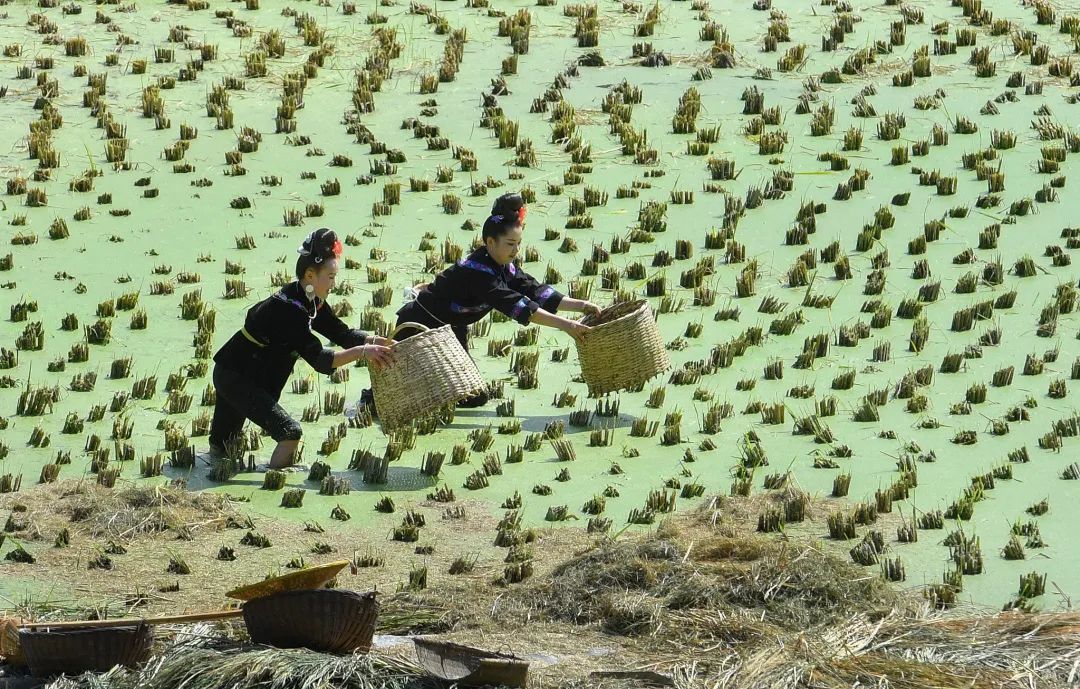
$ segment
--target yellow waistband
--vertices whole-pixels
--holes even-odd
[[[240,333],[247,339],[254,344],[260,347],[265,347],[266,345],[255,338],[246,330],[243,326],[240,330]]]

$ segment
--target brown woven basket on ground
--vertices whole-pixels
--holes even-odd
[[[231,590],[226,595],[231,598],[247,601],[281,592],[302,590],[321,589],[328,583],[343,569],[351,563],[347,560],[340,560],[321,565],[309,567]]]
[[[146,661],[150,656],[154,635],[151,626],[142,624],[138,626],[52,631],[45,629],[19,631],[19,641],[31,672],[36,677],[46,677],[61,674],[76,675],[89,671],[104,672],[117,665],[134,667]]]
[[[666,348],[647,300],[639,300],[616,304],[605,309],[598,315],[588,315],[581,322],[593,328],[576,344],[583,377],[592,396],[638,387],[671,366]]]
[[[461,345],[448,325],[433,329],[414,323],[402,323],[392,332],[391,337],[406,327],[423,331],[392,345],[393,361],[388,365],[370,369],[370,375],[376,410],[383,430],[388,431],[429,415],[441,408],[484,390],[486,385],[475,364]]]
[[[379,607],[375,592],[363,593],[332,589],[289,591],[249,601],[243,607],[245,623],[252,641],[280,648],[306,648],[320,652],[346,654],[358,651],[367,652],[370,648],[377,621]]]
[[[0,662],[21,668],[27,664],[19,641],[19,624],[23,620],[13,617],[2,617],[0,621]]]
[[[487,651],[449,642],[420,638],[413,638],[419,662],[425,669],[438,677],[455,683],[462,686],[493,686],[526,687],[529,662],[515,656]]]

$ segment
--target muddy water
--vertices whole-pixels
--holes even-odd
[[[1051,583],[1039,606],[1056,606],[1053,586],[1075,595],[1077,555],[1068,538],[1077,483],[1059,478],[1072,459],[1068,437],[1060,454],[1038,448],[1054,421],[1073,416],[1072,396],[1050,397],[1050,382],[1061,378],[1070,394],[1076,317],[1061,312],[1051,337],[1037,337],[1039,313],[1076,274],[1066,260],[1043,254],[1050,245],[1071,256],[1060,231],[1071,223],[1070,186],[1056,189],[1059,201],[1033,202],[1029,215],[1009,215],[1011,203],[1028,198],[1072,167],[1071,152],[1054,175],[1037,172],[1042,146],[1067,147],[1065,139],[1041,140],[1031,125],[1039,109],[1067,130],[1072,122],[1069,82],[1013,50],[1017,31],[1037,31],[1053,62],[1074,50],[1059,11],[1052,24],[1037,25],[1034,11],[1003,2],[983,2],[994,18],[1013,21],[1012,31],[994,37],[989,26],[972,27],[997,75],[977,78],[969,46],[936,56],[934,38],[952,41],[969,26],[960,6],[914,1],[903,41],[862,70],[812,92],[811,111],[831,103],[836,118],[828,134],[812,136],[809,114],[796,114],[808,78],[840,67],[859,50],[889,39],[890,24],[903,20],[899,6],[853,2],[851,31],[834,52],[820,48],[843,6],[784,7],[791,40],[763,53],[771,15],[744,2],[704,9],[687,2],[661,3],[652,37],[633,36],[649,9],[602,4],[598,47],[607,65],[567,71],[581,55],[568,7],[498,3],[508,16],[521,7],[531,12],[531,39],[497,104],[536,150],[536,166],[519,168],[482,120],[482,104],[512,47],[486,9],[439,1],[432,10],[469,36],[456,78],[431,94],[419,94],[420,78],[437,72],[447,37],[403,4],[358,9],[264,2],[258,11],[230,2],[199,12],[176,6],[83,5],[80,15],[15,2],[2,8],[1,43],[22,48],[2,63],[0,163],[8,180],[34,173],[26,144],[41,78],[58,82],[51,103],[64,119],[50,138],[61,158],[49,181],[26,183],[48,193],[48,206],[29,209],[23,195],[3,196],[6,234],[37,234],[36,244],[10,246],[14,267],[1,275],[8,303],[37,302],[26,320],[2,325],[9,350],[28,322],[43,323],[44,350],[19,352],[11,388],[0,391],[8,453],[1,469],[31,483],[59,450],[72,452],[61,477],[91,476],[83,447],[92,432],[108,445],[115,412],[73,434],[61,433],[69,412],[82,418],[145,375],[158,376],[157,394],[125,406],[137,458],[164,451],[163,419],[190,429],[209,375],[186,381],[193,405],[187,413],[165,414],[165,380],[194,363],[195,322],[180,318],[181,297],[197,289],[216,316],[215,349],[240,325],[246,307],[271,293],[270,275],[291,269],[296,246],[308,231],[325,225],[353,238],[347,254],[362,266],[342,272],[355,322],[373,299],[367,264],[386,270],[394,303],[377,310],[392,324],[402,287],[428,279],[421,242],[469,244],[493,197],[525,186],[533,190],[526,241],[540,256],[524,267],[541,278],[551,264],[566,291],[595,245],[630,235],[645,201],[670,202],[672,192],[693,192],[693,204],[667,204],[666,229],[599,268],[642,262],[649,278],[666,274],[669,296],[683,307],[657,317],[676,366],[709,358],[712,348],[757,325],[767,333],[761,345],[687,386],[656,379],[641,392],[623,393],[612,446],[589,448],[589,428],[566,428],[578,460],[561,464],[548,444],[497,474],[478,494],[497,506],[518,490],[525,521],[541,526],[550,506],[566,505],[584,527],[583,502],[613,485],[605,510],[616,530],[667,481],[704,484],[706,495],[729,490],[745,432],[755,432],[770,462],[753,475],[755,493],[767,474],[792,472],[792,485],[828,497],[837,473],[851,473],[850,499],[869,499],[898,480],[897,459],[916,459],[919,485],[893,507],[909,515],[946,509],[976,477],[1009,464],[1013,479],[998,479],[961,528],[980,539],[985,573],[965,577],[961,598],[997,608],[1011,597],[1023,573],[1045,572]],[[471,430],[500,425],[493,406],[460,412],[452,426],[425,437],[391,467],[389,484],[369,486],[347,468],[353,449],[381,452],[387,439],[375,428],[353,430],[327,462],[354,484],[350,496],[320,496],[303,474],[290,475],[289,485],[309,488],[302,510],[278,510],[279,495],[259,490],[262,476],[244,473],[228,484],[210,484],[201,465],[187,476],[190,486],[250,497],[253,510],[328,523],[329,509],[341,502],[355,517],[344,528],[388,529],[397,519],[371,510],[377,497],[391,493],[399,505],[424,499],[433,486],[417,469],[425,452],[437,448],[449,456],[440,481],[464,494],[463,480],[480,467],[484,453],[451,467],[449,453]],[[495,435],[496,455],[573,410],[550,404],[565,389],[578,395],[577,408],[591,408],[574,358],[550,364],[551,351],[571,344],[560,332],[544,331],[538,345],[542,370],[539,389],[516,389],[507,357],[487,357],[487,339],[512,337],[517,325],[498,322],[473,347],[484,376],[504,379],[522,425],[520,436]],[[378,46],[364,17],[377,10],[405,47],[361,122],[386,146],[406,154],[395,174],[356,184],[380,156],[346,130],[357,69]],[[735,279],[746,266],[705,247],[706,232],[725,226],[725,197],[745,200],[751,187],[763,189],[777,171],[791,172],[792,189],[745,211],[734,235],[759,270],[755,295],[737,299]],[[300,70],[313,49],[298,38],[288,7],[311,14],[333,49],[306,87],[292,140],[274,131],[283,75]],[[564,186],[571,155],[552,139],[550,116],[529,111],[560,74],[581,142],[591,146],[591,172]],[[48,362],[67,357],[102,302],[138,290],[148,329],[129,329],[130,312],[117,311],[108,345],[90,345],[89,361],[49,373]],[[890,557],[902,557],[909,587],[938,582],[951,560],[941,540],[957,526],[948,519],[944,530],[924,530],[914,545],[885,532]],[[205,105],[212,86],[229,76],[244,78],[244,57],[273,29],[285,40],[284,57],[267,59],[268,75],[229,92],[233,126],[218,130]],[[630,122],[658,153],[655,165],[636,165],[610,130],[603,98],[624,79],[642,90]],[[117,170],[106,160],[104,132],[83,102],[88,78],[72,75],[76,64],[109,76],[103,99],[128,138],[130,170]],[[1017,144],[985,163],[1006,176],[999,206],[976,207],[988,184],[961,165],[961,155],[989,149],[993,130],[1014,132]],[[764,108],[780,107],[783,153],[761,156],[740,96],[751,87],[764,93]],[[203,42],[218,47],[196,78],[161,90],[168,127],[142,116],[142,89],[179,72]],[[701,97],[696,129],[721,127],[706,156],[687,154],[695,135],[671,133],[677,103],[692,86]],[[698,39],[706,18],[722,25],[736,51],[736,66],[692,82],[694,71],[710,65],[709,43]],[[909,351],[910,321],[895,311],[929,282],[941,282],[938,300],[922,304],[930,334],[920,352]],[[283,403],[297,416],[331,390],[355,400],[368,378],[358,367],[344,384],[319,379],[309,395],[284,394]],[[434,150],[401,124],[409,116],[439,128],[439,135],[476,153],[477,172],[462,172],[450,149]],[[834,299],[830,308],[802,307],[806,287],[788,287],[787,271],[808,248],[819,257],[811,291]],[[1035,518],[1047,548],[1027,548],[1027,560],[1002,559],[1011,523]],[[713,259],[714,305],[698,306],[678,278],[704,256]],[[905,375],[927,366],[934,370],[923,411],[909,412],[893,390]],[[1013,290],[1017,299],[968,331],[952,332],[953,313]],[[822,418],[836,438],[828,444],[791,432],[829,394],[837,399],[836,415]],[[629,435],[633,418],[659,420],[681,411],[681,444]],[[893,318],[853,346],[836,346],[841,329],[871,320],[862,304],[878,298]],[[16,415],[18,397],[27,386],[61,386],[60,400],[42,417]],[[607,204],[589,208],[592,229],[566,229],[570,198],[581,198],[585,186],[608,193]],[[945,354],[963,352],[992,327],[1002,336],[954,374],[937,371]],[[891,149],[931,139],[934,124],[944,128],[949,140],[902,165],[890,165]],[[185,123],[199,130],[183,158],[194,170],[180,174],[162,155]],[[826,204],[805,244],[784,244],[801,205]],[[40,12],[63,38],[86,37],[88,54],[69,58],[62,45],[42,44]],[[226,175],[242,126],[262,133],[260,148],[241,157],[245,175]],[[806,337],[826,333],[833,346],[808,369],[793,368]],[[978,275],[994,260],[1004,267],[1001,285],[978,281],[973,294],[953,291],[965,272]],[[714,402],[729,402],[734,412],[715,436],[700,433],[700,417]],[[919,47],[929,46],[931,76],[893,87]],[[851,420],[865,394],[889,389],[877,423]],[[835,240],[851,265],[851,279],[839,280],[818,253]],[[860,252],[857,235],[884,206],[895,222]],[[753,401],[786,403],[785,423],[773,425],[744,410]],[[401,202],[390,215],[372,216],[387,181],[402,182]],[[308,462],[339,415],[305,424]],[[734,159],[738,178],[713,182],[705,162],[711,157]],[[679,239],[693,242],[693,257],[652,268],[654,252],[672,253]],[[913,168],[957,178],[955,195],[939,195]],[[986,400],[963,415],[949,412],[979,382],[988,386]],[[1030,420],[1009,422],[1007,434],[993,435],[991,423],[1027,401]],[[944,225],[922,254],[909,254],[909,245],[933,219]],[[863,188],[841,202],[833,194],[859,168],[870,174]],[[322,202],[325,215],[285,227],[284,213]],[[803,322],[789,335],[768,335],[772,321],[799,310]],[[645,41],[671,65],[641,67],[633,45]],[[902,115],[906,124],[893,142],[876,136],[886,114]],[[851,450],[832,469],[814,469],[814,458],[842,445]],[[805,61],[782,73],[776,61],[797,44],[806,44]],[[1022,376],[1026,357],[1057,349],[1040,374]],[[87,169],[101,171],[89,193],[70,191],[69,182]],[[1043,84],[1041,96],[1005,84],[1014,71]],[[880,295],[863,294],[876,257],[886,281]],[[90,371],[99,376],[92,392],[71,391],[71,376]],[[225,299],[225,280],[239,278],[251,289],[246,298]],[[251,26],[250,37],[235,37],[218,8]],[[130,378],[109,379],[113,359],[132,357]],[[979,249],[979,232],[998,223],[997,248]],[[1034,258],[1036,274],[1024,278],[1010,270],[1026,254]],[[785,362],[782,380],[766,380],[762,370],[773,358]],[[589,277],[593,300],[607,305],[615,295]],[[651,389],[667,384],[662,409],[645,407]],[[849,127],[863,130],[861,147],[841,151]],[[1016,367],[1010,386],[989,386],[995,371]],[[830,390],[834,376],[855,370],[851,389]],[[442,194],[460,196],[461,214],[443,213]],[[46,449],[26,445],[36,426],[51,437]],[[621,289],[644,296],[646,282],[622,276]],[[473,197],[471,184],[490,178],[504,185]],[[985,104],[1011,89],[1016,97],[996,104],[997,114],[981,114]],[[851,101],[862,94],[875,113],[859,118]],[[1037,519],[1024,509],[1046,497],[1051,510]],[[714,321],[718,308],[739,307],[739,320]],[[835,172],[821,154],[846,157],[850,168]],[[637,198],[617,199],[616,191],[646,181]],[[69,237],[48,238],[55,218],[66,221]],[[827,537],[823,517],[797,527]],[[172,48],[175,62],[154,63],[155,48]],[[337,178],[341,195],[323,197],[319,186]],[[1010,464],[1007,454],[1023,446],[1032,461]],[[436,183],[438,165],[455,169],[453,182]],[[779,300],[781,313],[758,312],[764,298]],[[409,178],[427,179],[430,191],[409,192]],[[976,123],[976,133],[957,133],[958,116]],[[80,320],[76,332],[58,327],[69,312]],[[887,341],[891,357],[874,362],[874,347]],[[185,32],[189,43],[169,43],[170,26]],[[974,431],[974,445],[951,442],[960,431]],[[106,66],[121,34],[133,40]],[[809,399],[789,396],[796,385],[815,388]],[[178,284],[184,271],[200,273],[199,284]],[[140,480],[138,466],[128,465],[120,481]],[[918,260],[927,261],[929,277],[911,277]],[[154,282],[171,283],[172,294],[152,295]],[[330,166],[335,154],[350,157],[353,167]],[[563,236],[576,240],[576,252],[560,252]],[[132,74],[132,61],[148,60],[146,74]],[[700,336],[683,337],[689,323],[701,323]],[[225,274],[226,261],[242,265],[242,275]],[[915,108],[916,97],[933,98],[932,109]],[[255,248],[237,249],[242,235],[253,237]],[[551,487],[548,497],[531,493],[537,483]],[[279,187],[259,183],[264,176],[280,176]],[[901,193],[911,194],[906,206],[890,204]],[[54,66],[40,70],[34,60],[50,57]],[[953,261],[970,248],[973,263]],[[252,208],[229,208],[241,196]],[[682,510],[701,499],[679,499]],[[93,217],[73,219],[84,206]],[[717,449],[699,449],[708,436]]]

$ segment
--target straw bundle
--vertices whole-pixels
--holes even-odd
[[[421,330],[419,334],[392,345],[393,359],[391,364],[371,369],[371,382],[376,405],[383,430],[388,431],[435,412],[441,408],[484,390],[486,385],[475,364],[460,344],[448,326],[432,329],[416,323],[402,323],[391,334],[391,338],[402,329],[413,328]]]
[[[341,689],[376,689],[435,688],[435,682],[425,681],[423,670],[412,660],[384,655],[365,654],[334,656],[303,649],[262,648],[216,642],[208,636],[209,628],[194,627],[183,632],[158,655],[152,658],[137,671],[115,670],[103,675],[90,674],[57,680],[50,689],[170,689],[181,686],[191,689],[255,689],[267,687],[337,687]]]
[[[662,338],[647,300],[639,300],[612,305],[598,315],[585,317],[581,322],[593,328],[576,344],[583,376],[593,396],[626,389],[635,389],[671,366]]]

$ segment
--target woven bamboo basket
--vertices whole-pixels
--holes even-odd
[[[19,631],[19,640],[32,676],[47,677],[60,674],[78,675],[88,671],[104,672],[117,665],[135,667],[149,659],[154,638],[153,629],[148,625],[140,624],[135,626],[54,631],[48,629]]]
[[[231,590],[226,595],[231,598],[248,601],[282,592],[302,590],[321,589],[328,583],[343,569],[350,564],[348,560],[340,560],[321,565],[310,567]]]
[[[448,325],[433,329],[417,323],[401,323],[391,334],[391,339],[401,330],[407,328],[421,330],[418,334],[391,345],[393,360],[389,365],[371,368],[370,373],[374,400],[380,423],[385,432],[429,415],[440,409],[484,390],[487,386],[475,364],[459,342]]]
[[[671,365],[663,340],[647,300],[638,300],[616,304],[605,309],[600,314],[585,316],[581,322],[593,328],[576,343],[583,378],[588,386],[590,397],[621,390],[638,388],[650,379],[668,369]]]
[[[491,652],[453,643],[417,637],[413,639],[419,662],[425,669],[438,677],[461,686],[489,686],[526,687],[529,662],[513,655]]]
[[[26,660],[19,641],[19,623],[23,621],[19,618],[5,617],[0,619],[0,661],[16,667],[22,667],[26,665]]]
[[[252,641],[280,648],[306,648],[320,652],[342,654],[370,651],[379,611],[375,592],[363,593],[333,589],[289,591],[249,601],[243,607],[245,623]]]

